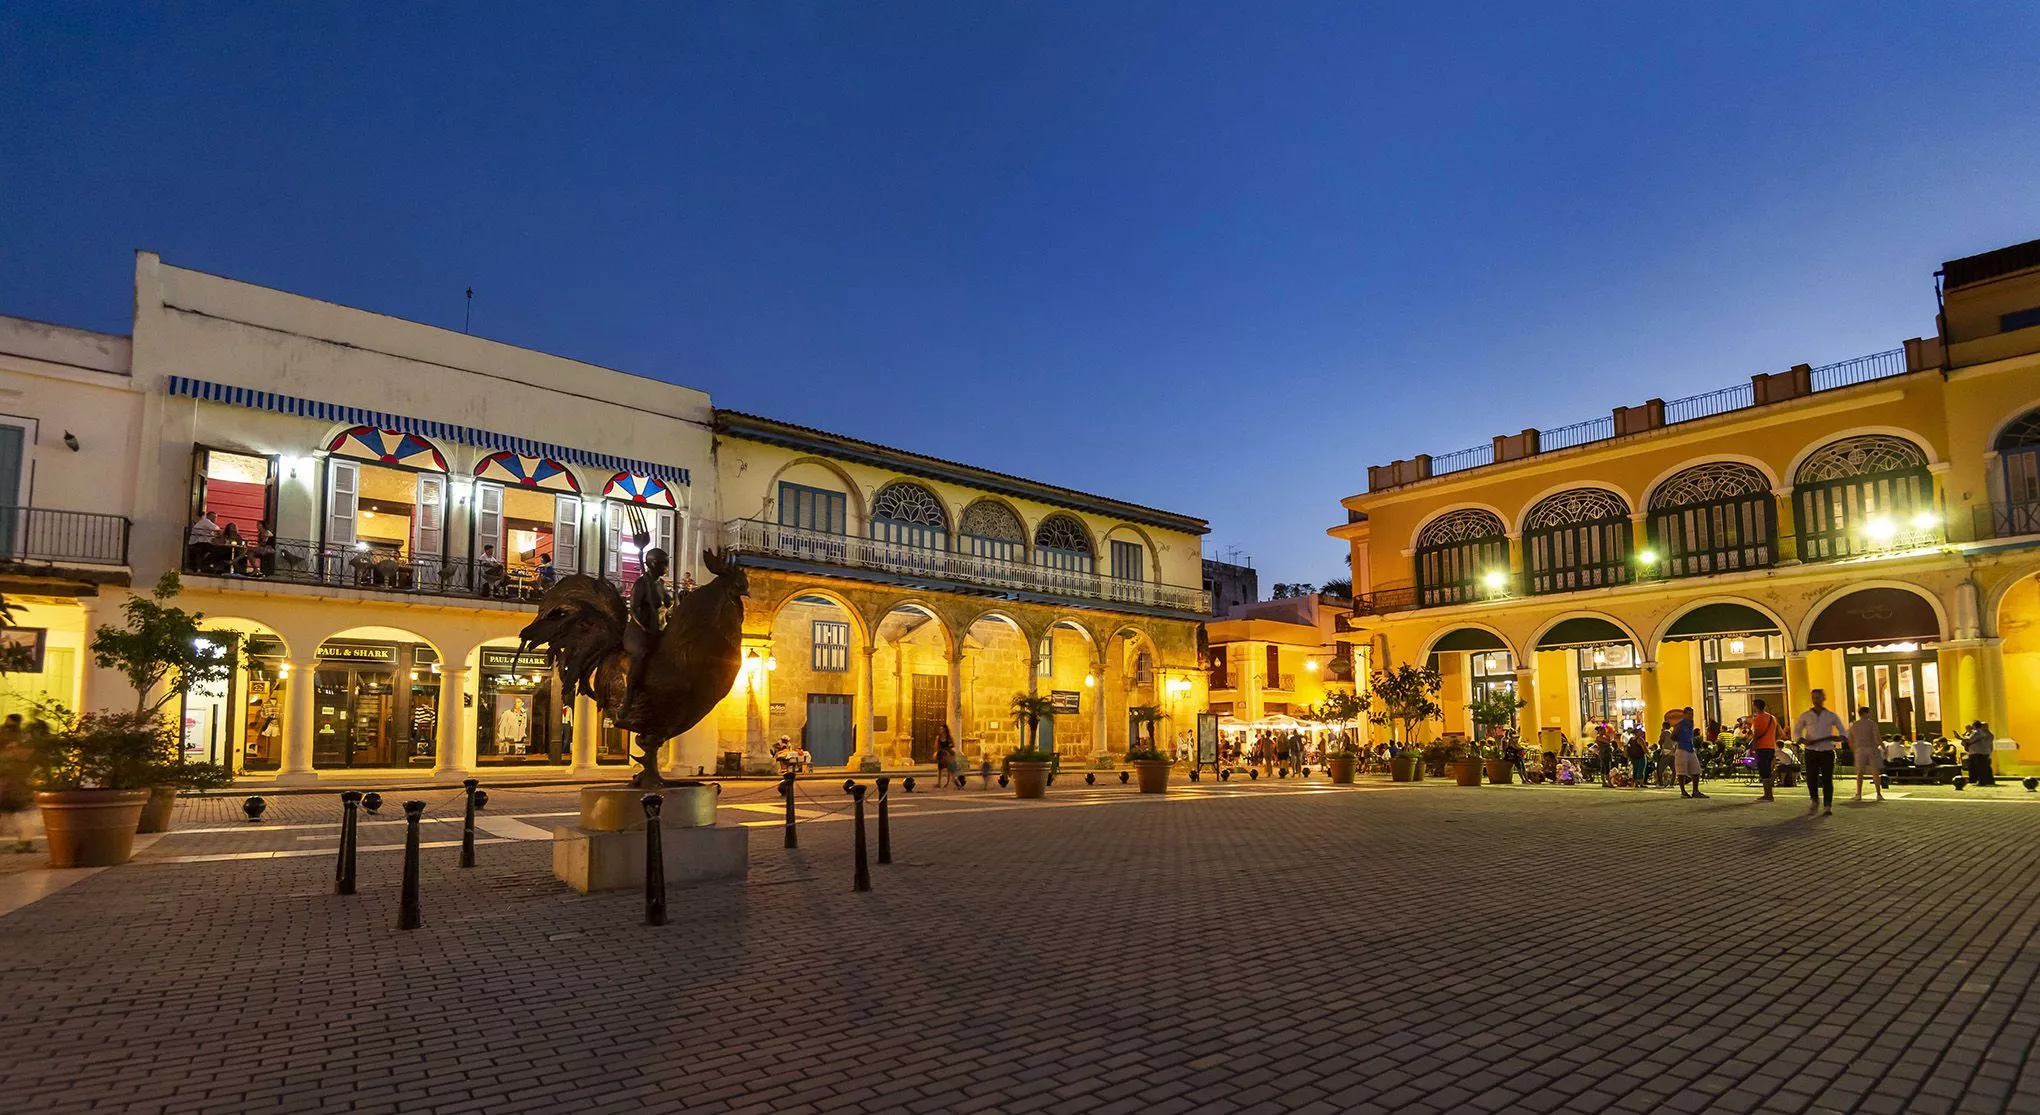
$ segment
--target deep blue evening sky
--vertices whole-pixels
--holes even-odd
[[[2040,235],[2040,5],[1753,4],[1738,12],[1665,4],[1451,6],[1344,3],[949,2],[647,6],[511,5],[232,5],[209,17],[186,5],[10,4],[0,17],[0,313],[125,331],[132,248],[153,248],[175,263],[458,329],[463,288],[474,286],[476,333],[708,389],[715,402],[1210,518],[1207,554],[1243,547],[1269,582],[1340,575],[1340,548],[1322,534],[1373,463],[1730,384],[1755,373],[1876,351],[1932,330],[1932,272],[1940,261]]]

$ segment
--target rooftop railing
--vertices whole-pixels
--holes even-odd
[[[1810,369],[1810,392],[1818,393],[1905,374],[1908,370],[1905,350],[1900,348],[1845,360]],[[1664,403],[1664,425],[1669,426],[1757,406],[1754,384],[1745,383]],[[1540,431],[1536,452],[1545,453],[1616,438],[1617,434],[1612,415]],[[1430,457],[1428,475],[1434,477],[1494,465],[1493,445],[1482,445]]]
[[[1031,564],[788,526],[744,518],[724,523],[724,543],[738,551],[814,564],[878,571],[897,575],[941,580],[996,591],[1012,591],[1206,614],[1210,613],[1210,594],[1202,589],[1112,577],[1088,571]]]

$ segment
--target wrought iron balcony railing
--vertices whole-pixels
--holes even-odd
[[[2015,537],[2040,533],[2040,499],[1994,502],[1988,506],[1978,506],[1973,509],[1975,537],[1979,539]]]
[[[992,590],[1024,592],[1209,615],[1211,595],[1203,589],[1117,578],[1086,571],[1030,564],[744,519],[724,523],[724,544],[742,552],[817,564],[869,570],[952,582]]]
[[[125,516],[31,507],[0,507],[0,562],[64,565],[127,565],[131,523]]]
[[[437,596],[520,601],[532,599],[549,584],[548,567],[485,560],[411,555],[406,552],[352,544],[321,543],[304,540],[281,539],[255,544],[216,542],[186,544],[183,571],[202,576],[239,577],[328,587]]]

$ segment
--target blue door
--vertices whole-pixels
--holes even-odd
[[[810,694],[808,698],[805,745],[812,755],[814,765],[820,767],[838,767],[847,765],[854,746],[854,734],[852,726],[853,697],[849,695]]]

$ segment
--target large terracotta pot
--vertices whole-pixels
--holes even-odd
[[[175,787],[158,787],[151,790],[149,798],[141,812],[137,833],[160,833],[169,831],[177,791]]]
[[[1391,761],[1391,770],[1392,780],[1396,782],[1413,782],[1422,780],[1424,772],[1421,756],[1413,751],[1394,756]]]
[[[1446,765],[1448,772],[1456,781],[1456,785],[1464,787],[1479,787],[1482,779],[1482,762],[1476,759],[1448,761]]]
[[[1014,761],[1007,764],[1016,799],[1044,798],[1048,778],[1053,764],[1046,762],[1025,762]]]
[[[1335,756],[1327,760],[1329,774],[1332,782],[1336,784],[1354,784],[1357,762],[1352,756],[1342,757]]]
[[[141,812],[151,793],[147,790],[38,791],[34,796],[43,820],[52,868],[116,866],[129,861]]]
[[[1173,764],[1166,760],[1136,760],[1132,763],[1136,769],[1139,792],[1145,794],[1157,794],[1166,793]]]
[[[1485,760],[1484,765],[1488,783],[1509,784],[1513,778],[1513,766],[1505,760]]]

